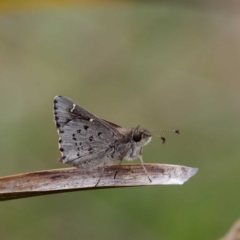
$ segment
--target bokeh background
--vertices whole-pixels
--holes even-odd
[[[158,2],[152,3],[138,2],[112,4],[96,2],[90,5],[72,4],[61,5],[50,1],[48,5],[43,5],[20,8],[20,4],[5,4],[0,14],[0,143],[1,159],[0,176],[69,166],[56,162],[60,155],[57,142],[58,138],[53,121],[52,102],[55,95],[63,95],[71,98],[98,116],[126,127],[131,127],[139,125],[148,129],[179,129],[181,134],[164,133],[166,144],[162,145],[160,139],[154,139],[144,150],[144,162],[150,162],[184,165],[199,168],[199,173],[182,186],[161,186],[113,189],[68,193],[2,202],[0,206],[0,235],[9,240],[52,239],[143,239],[186,240],[219,239],[240,216],[240,156],[239,141],[240,129],[239,125],[240,113],[239,109],[240,95],[240,15],[233,1],[215,1],[191,4],[186,1]]]

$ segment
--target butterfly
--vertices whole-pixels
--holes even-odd
[[[119,163],[114,178],[115,178],[123,159],[130,161],[137,159],[140,159],[143,168],[150,182],[152,181],[145,168],[142,156],[143,147],[151,141],[152,135],[149,131],[138,127],[132,128],[125,128],[116,124],[100,118],[94,115],[70,99],[62,96],[56,96],[54,99],[54,118],[59,137],[59,149],[62,155],[60,161],[78,168],[94,168],[99,166],[103,167],[102,174],[106,164]],[[96,185],[100,182],[100,177]],[[166,141],[163,137],[162,141]]]

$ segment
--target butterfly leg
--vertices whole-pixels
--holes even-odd
[[[144,165],[144,163],[142,157],[143,156],[139,156],[141,163],[142,166],[150,182],[152,182],[151,178],[150,178],[146,169]]]
[[[123,158],[118,165],[117,168],[117,169],[115,173],[114,178],[115,179],[117,174],[119,170],[119,168],[123,160]]]
[[[96,188],[99,183],[101,179],[101,178],[103,175],[105,168],[105,162],[104,162],[100,176],[95,186]]]

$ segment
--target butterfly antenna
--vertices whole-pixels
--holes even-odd
[[[159,138],[162,140],[162,144],[164,144],[166,140],[165,138],[160,136],[154,135],[152,133],[152,136]]]
[[[173,132],[179,134],[180,134],[180,131],[178,130],[164,129],[160,130],[150,130],[150,132],[164,132],[162,131],[167,132]]]
[[[179,134],[180,133],[179,130],[172,130],[164,129],[162,130],[150,130],[150,132],[163,132],[161,131],[169,132],[173,132]],[[153,135],[151,136],[157,137],[161,139],[163,144],[165,143],[166,139],[163,137],[151,134]]]

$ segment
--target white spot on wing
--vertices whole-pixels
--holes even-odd
[[[92,122],[95,120],[93,119],[88,120],[91,122]]]
[[[74,103],[72,109],[70,109],[70,112],[73,112],[76,106]]]

